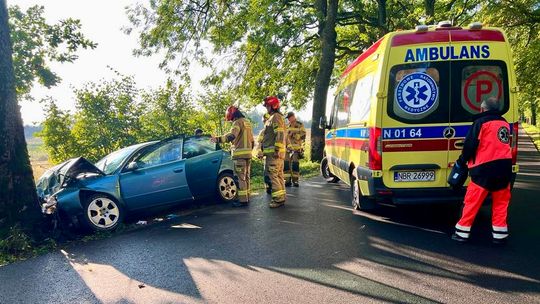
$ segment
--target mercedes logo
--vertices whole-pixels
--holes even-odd
[[[451,127],[446,127],[448,128],[445,128],[443,132],[443,136],[446,138],[450,138],[454,137],[455,133],[455,129]]]

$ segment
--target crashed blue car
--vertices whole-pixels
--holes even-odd
[[[43,214],[56,214],[61,221],[70,221],[79,223],[93,230],[111,230],[118,226],[129,213],[146,209],[176,204],[197,199],[206,199],[216,197],[221,201],[228,202],[235,200],[237,195],[237,187],[233,179],[233,166],[229,153],[221,150],[219,146],[211,142],[209,137],[185,137],[179,137],[133,145],[113,152],[94,164],[81,157],[68,160],[50,169],[41,176],[37,183],[37,190]]]

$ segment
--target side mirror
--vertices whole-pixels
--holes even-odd
[[[330,127],[327,123],[327,121],[326,116],[322,116],[321,118],[320,116],[319,127],[319,128],[324,130],[325,129],[330,129]]]
[[[137,162],[135,161],[130,162],[127,166],[126,169],[127,172],[132,171],[134,171],[138,169],[139,167]]]

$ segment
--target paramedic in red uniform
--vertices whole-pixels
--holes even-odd
[[[507,211],[510,199],[510,182],[512,174],[512,160],[510,142],[510,128],[508,122],[500,115],[498,100],[492,97],[481,103],[481,113],[475,116],[474,122],[466,137],[462,153],[458,160],[459,164],[468,166],[471,179],[464,200],[464,205],[461,218],[456,225],[452,239],[461,242],[468,241],[472,225],[476,215],[487,195],[491,192],[492,200],[492,240],[494,244],[504,244],[508,236],[507,219]]]

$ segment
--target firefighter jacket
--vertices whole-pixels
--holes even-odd
[[[500,190],[507,187],[512,175],[512,159],[510,143],[510,127],[507,121],[496,111],[488,111],[476,115],[474,122],[469,131],[466,137],[463,150],[459,161],[462,163],[467,163],[472,181],[482,187],[492,191]]]
[[[254,142],[251,123],[243,117],[235,120],[233,122],[230,132],[218,138],[218,142],[231,142],[232,145],[231,150],[231,154],[233,159],[251,159],[252,155],[252,151]]]
[[[299,151],[303,150],[304,143],[306,135],[305,129],[302,123],[297,121],[288,125],[287,132],[287,137],[286,146],[287,150],[295,151]]]
[[[274,112],[269,118],[266,122],[263,130],[261,134],[262,136],[261,144],[262,146],[264,156],[273,156],[275,152],[279,158],[284,159],[285,154],[286,129],[283,115],[278,112]]]

